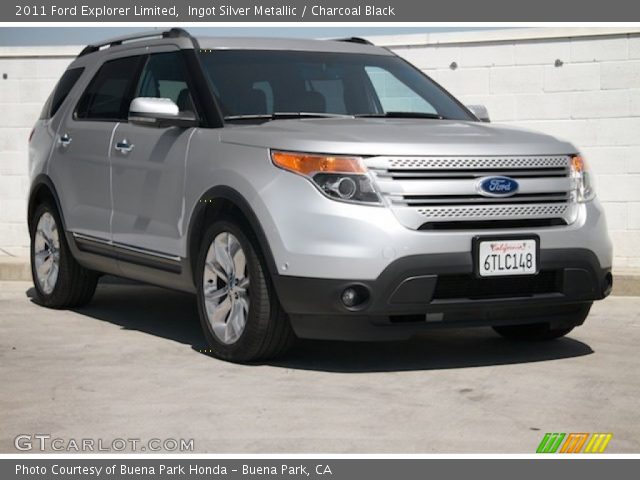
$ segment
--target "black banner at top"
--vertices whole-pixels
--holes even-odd
[[[136,0],[17,0],[1,2],[0,7],[0,22],[168,22],[172,23],[189,22],[409,22],[632,22],[640,20],[640,3],[628,0],[609,0],[605,2],[590,0],[538,0],[532,1],[512,0],[313,0]]]

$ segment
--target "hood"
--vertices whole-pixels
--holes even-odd
[[[405,155],[409,156],[432,155],[551,155],[578,153],[573,145],[550,136],[518,128],[479,122],[419,119],[353,118],[308,118],[304,119],[278,120],[252,125],[237,123],[221,129],[221,142],[285,150],[324,153],[360,155]]]

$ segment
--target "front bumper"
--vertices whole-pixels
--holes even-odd
[[[390,208],[360,206],[327,199],[302,177],[283,172],[267,187],[263,188],[254,203],[275,261],[274,284],[284,309],[290,316],[292,325],[298,337],[352,340],[380,340],[403,339],[430,328],[547,322],[557,325],[577,324],[584,320],[583,309],[593,301],[605,297],[611,289],[612,248],[602,207],[597,200],[578,205],[577,219],[571,225],[537,228],[424,231],[412,230],[402,225]],[[486,237],[535,236],[540,239],[539,276],[513,279],[500,282],[473,280],[473,241],[479,235]],[[339,298],[346,287],[358,284],[369,291],[370,300],[357,309],[346,309]]]
[[[471,251],[473,239],[477,236],[535,235],[540,238],[540,249],[585,249],[594,253],[602,267],[607,268],[612,265],[612,246],[609,238],[603,209],[597,200],[578,205],[577,218],[572,224],[565,226],[518,228],[419,231],[405,227],[390,208],[358,205],[340,202],[326,198],[307,180],[299,176],[283,171],[253,199],[252,206],[265,232],[266,241],[273,256],[275,269],[279,275],[304,278],[333,279],[357,279],[373,281],[381,276],[385,270],[400,259],[425,255],[442,255],[453,254],[462,258]]]
[[[294,330],[299,337],[347,340],[388,340],[405,339],[430,328],[455,327],[526,323],[545,321],[557,326],[575,326],[585,319],[580,313],[591,302],[605,297],[611,292],[612,282],[610,268],[601,265],[596,255],[589,249],[540,249],[539,275],[494,279],[479,279],[473,275],[473,259],[471,253],[428,254],[405,257],[392,262],[375,280],[351,280],[297,277],[278,275],[274,276],[274,282],[282,307],[289,313]],[[341,301],[342,291],[355,285],[369,293],[369,300],[355,308],[347,308]]]

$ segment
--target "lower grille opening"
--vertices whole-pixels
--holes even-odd
[[[566,226],[567,222],[561,218],[547,218],[543,219],[500,220],[466,221],[426,222],[417,229],[423,231],[448,230],[465,230],[488,229],[502,229],[525,228],[550,227],[557,226]]]
[[[426,320],[426,314],[408,314],[406,315],[393,315],[389,317],[390,323],[424,323]]]
[[[433,300],[464,299],[480,299],[503,298],[535,295],[540,294],[558,293],[562,291],[562,271],[542,271],[533,276],[513,276],[501,278],[478,278],[473,275],[464,274],[460,275],[442,275],[438,277],[434,294]]]

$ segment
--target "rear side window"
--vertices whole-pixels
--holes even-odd
[[[84,68],[74,68],[68,70],[63,74],[46,103],[42,111],[40,118],[43,119],[47,119],[54,116],[84,71]]]
[[[85,91],[76,108],[76,118],[80,119],[103,120],[119,121],[126,120],[130,101],[133,82],[136,78],[139,63],[141,56],[117,59],[107,62],[102,66]]]

